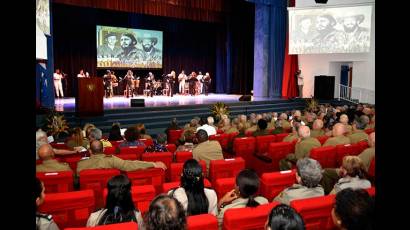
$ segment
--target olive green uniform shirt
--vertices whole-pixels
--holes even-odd
[[[287,120],[282,120],[281,123],[281,127],[284,129],[290,129],[291,127],[291,126],[290,122],[286,121]]]
[[[234,133],[236,132],[239,133],[239,130],[238,129],[234,127],[230,127],[229,129],[225,130],[226,135],[227,134]]]
[[[343,136],[332,137],[326,140],[326,142],[322,145],[325,146],[335,146],[341,144],[350,144],[350,138],[347,137],[342,135]]]
[[[375,156],[375,148],[373,147],[365,149],[362,153],[361,152],[358,156],[362,161],[366,169],[367,172],[370,166],[371,162]]]
[[[296,159],[301,159],[309,156],[311,149],[317,147],[321,147],[321,146],[320,142],[315,138],[309,137],[303,139],[295,145],[295,155]]]
[[[357,131],[353,131],[353,133],[349,136],[348,137],[350,138],[351,144],[354,144],[364,140],[366,140],[367,142],[368,138],[368,134],[366,133],[362,130],[355,130]]]
[[[311,188],[298,184],[293,184],[292,186],[283,190],[280,194],[276,196],[273,200],[284,204],[290,205],[290,202],[294,200],[309,198],[315,197],[324,196],[324,190],[319,184],[317,187]]]
[[[325,135],[325,131],[321,129],[319,130],[311,130],[310,136],[313,137],[317,137]]]
[[[299,138],[298,134],[295,134],[291,133],[283,139],[282,142],[293,142],[294,140]]]
[[[71,171],[73,170],[69,167],[68,163],[61,163],[54,159],[49,159],[51,160],[46,160],[41,163],[43,164],[36,165],[36,172],[50,172],[67,171]]]
[[[224,159],[222,150],[221,146],[218,141],[207,141],[200,143],[194,148],[192,152],[193,154],[193,159],[198,160],[196,161],[204,160],[206,163],[207,172],[209,175],[209,169],[210,161],[213,160],[217,160]]]

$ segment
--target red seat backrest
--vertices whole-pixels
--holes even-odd
[[[174,188],[176,188],[180,186],[180,181],[176,181],[172,182],[164,183],[162,184],[162,188],[161,192],[163,193],[167,193],[170,190]],[[204,187],[207,188],[212,188],[212,184],[211,183],[208,179],[204,178]]]
[[[184,130],[182,129],[178,130],[169,130],[168,133],[168,140],[167,142],[172,144],[176,144],[177,140],[180,138]]]
[[[131,171],[125,172],[128,177],[131,181],[133,186],[138,185],[152,185],[155,187],[156,193],[157,194],[161,191],[161,187],[162,185],[165,181],[165,173],[163,169],[159,168],[147,168],[149,169],[144,169],[133,171]]]
[[[328,219],[331,218],[331,211],[333,207],[335,200],[335,195],[329,195],[327,196],[323,196],[311,198],[296,200],[291,201],[290,205],[301,215],[305,223],[306,230],[321,229],[327,229],[328,225]]]
[[[376,194],[376,188],[373,186],[367,189],[366,190],[370,196],[374,197]]]
[[[274,135],[266,135],[264,136],[257,136],[256,139],[256,153],[258,154],[262,154],[267,153],[269,146],[270,143],[275,142],[276,138],[276,136]]]
[[[135,154],[137,159],[141,159],[141,155],[144,153],[145,149],[145,147],[141,146],[130,146],[128,147],[124,147],[120,148],[120,154]]]
[[[124,140],[121,140],[117,141],[110,141],[110,142],[113,147],[118,147],[123,141],[124,143]]]
[[[111,147],[105,147],[103,151],[104,153],[108,155],[115,154],[116,154],[116,151],[117,147],[113,147],[115,146]]]
[[[54,193],[65,192],[73,191],[73,172],[71,171],[62,171],[58,172],[46,172],[48,173],[41,172],[37,172],[36,174],[37,178],[41,180],[44,184],[45,188],[45,192],[46,194],[50,193]]]
[[[230,138],[230,134],[217,134],[215,135],[211,135],[209,138],[209,140],[215,140],[219,142],[221,146],[222,149],[226,151],[228,148],[228,146]]]
[[[376,161],[375,163],[375,158],[374,156],[370,164],[368,171],[368,175],[371,179],[375,179],[375,167]]]
[[[353,153],[356,155],[359,155],[361,153],[366,149],[369,147],[368,142],[369,141],[364,140],[362,141],[361,141],[357,143],[356,142],[357,148],[357,152]]]
[[[354,154],[358,151],[358,145],[356,144],[344,144],[346,145],[341,144],[336,146],[336,166],[338,167],[342,165],[343,157],[349,155],[356,155],[358,154]]]
[[[74,154],[72,155],[68,155],[63,158],[62,157],[59,161],[65,162],[69,164],[70,167],[75,173],[77,169],[77,165],[79,161],[80,161],[83,156],[78,154]]]
[[[223,134],[225,132],[223,130],[219,129],[215,130],[217,131],[217,134]]]
[[[165,174],[166,181],[169,181],[170,175],[170,167],[173,160],[173,154],[170,152],[152,152],[150,153],[143,153],[141,158],[143,162],[144,161],[155,162],[160,161],[164,163],[167,167]]]
[[[69,149],[69,147],[65,144],[67,143],[61,142],[51,142],[50,144],[53,148],[58,149]]]
[[[272,203],[260,205],[256,207],[234,208],[229,209],[224,213],[223,224],[223,230],[251,230],[264,229],[265,223],[268,218],[270,212],[273,208],[279,204],[279,202],[272,202]]]
[[[170,168],[170,182],[179,181],[180,181],[181,176],[183,169],[183,164],[185,163],[171,163]],[[200,160],[199,163],[201,166],[202,167],[203,175],[207,175],[206,168],[206,163],[204,160]]]
[[[144,143],[146,147],[149,146],[153,145],[153,140],[151,139],[137,139],[140,141]]]
[[[255,131],[246,131],[245,134],[246,137],[252,137],[254,132]]]
[[[166,144],[166,147],[169,152],[174,153],[175,152],[177,148],[175,144]]]
[[[250,166],[250,163],[253,159],[253,155],[255,151],[256,142],[256,138],[254,137],[244,137],[242,138],[235,138],[233,141],[233,150],[235,154],[237,157],[241,157],[245,160],[247,167]]]
[[[321,146],[322,145],[326,142],[327,139],[329,139],[329,136],[325,135],[321,135],[323,136],[319,136],[315,138],[320,142]]]
[[[274,142],[276,143],[271,143],[269,144],[268,155],[269,158],[272,159],[272,171],[278,171],[279,169],[279,161],[284,158],[289,154],[293,152],[292,149],[294,146],[294,144],[290,142]]]
[[[276,142],[282,142],[285,137],[289,135],[289,133],[279,133],[281,134],[276,134]]]
[[[210,161],[210,167],[209,178],[212,184],[215,184],[216,180],[216,179],[223,178],[236,177],[236,176],[239,172],[245,168],[245,162],[243,158],[239,157],[231,159],[213,160]]]
[[[289,187],[295,183],[296,183],[296,175],[295,177],[296,171],[294,170],[286,170],[288,171],[283,171],[267,173],[263,173],[261,177],[261,182],[260,189],[262,195],[270,201],[272,200],[281,192],[286,188]]]
[[[115,156],[124,160],[140,160],[135,153],[123,153],[119,154],[116,154]]]
[[[54,220],[61,230],[68,226],[73,227],[78,227],[85,226],[89,216],[92,211],[93,213],[95,205],[94,194],[92,190],[85,190],[81,191],[77,191],[61,193],[50,193],[45,196],[44,203],[39,207],[39,211],[53,215]]]
[[[140,186],[132,186],[131,189],[131,193],[133,202],[135,206],[141,213],[143,215],[149,210],[149,206],[151,202],[154,198],[156,194],[156,192],[154,186],[150,185],[144,185]],[[104,204],[105,206],[106,198],[108,193],[108,189],[106,188],[105,187],[103,194]]]
[[[186,160],[194,158],[193,157],[193,156],[192,152],[186,151],[180,151],[175,153],[175,161],[178,163],[184,163]]]
[[[322,167],[323,168],[333,168],[337,167],[336,162],[336,147],[334,146],[323,146],[325,147],[320,147],[312,148],[310,152],[309,157],[318,161]]]
[[[367,129],[366,129],[363,131],[369,135],[376,130],[373,128],[369,128]]]
[[[104,225],[92,227],[88,227],[72,228],[66,228],[63,230],[138,230],[138,224],[135,222],[124,222],[126,223],[122,223],[114,224]]]
[[[213,215],[209,214],[202,214],[200,215],[188,216],[187,219],[187,230],[218,230],[218,222],[217,218]]]
[[[107,185],[108,179],[109,181],[112,177],[120,174],[120,171],[116,169],[88,169],[80,171],[79,175],[80,179],[80,190],[92,189],[94,192],[95,202],[95,206],[98,210],[98,208],[102,208],[104,205],[103,199],[102,194],[103,196],[103,190]]]
[[[235,188],[236,177],[232,177],[230,178],[221,178],[217,179],[213,185],[214,188],[217,194],[218,199],[222,198],[225,194]]]

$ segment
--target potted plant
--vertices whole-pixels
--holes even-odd
[[[211,112],[217,121],[220,121],[222,116],[223,115],[227,115],[228,117],[230,113],[229,108],[226,104],[221,102],[218,102],[214,104],[211,109]]]
[[[56,141],[58,138],[61,133],[68,134],[68,131],[69,127],[66,120],[65,119],[64,115],[55,111],[56,110],[51,110],[45,119],[46,119],[44,130],[46,131],[48,135],[52,135]]]

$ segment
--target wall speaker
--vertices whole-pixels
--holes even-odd
[[[239,99],[239,101],[251,101],[251,95],[242,95]]]
[[[143,99],[131,99],[131,107],[144,107],[145,105],[145,100]]]
[[[325,4],[329,1],[327,0],[315,0],[316,3],[321,4]]]

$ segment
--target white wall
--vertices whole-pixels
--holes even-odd
[[[364,4],[366,3],[373,4],[371,37],[371,47],[369,53],[339,54],[319,54],[299,55],[299,68],[301,69],[304,76],[304,82],[303,97],[309,97],[314,95],[314,76],[319,75],[335,75],[335,69],[334,62],[352,62],[353,73],[352,76],[352,87],[356,87],[374,91],[375,89],[375,4],[375,0],[329,0],[327,4],[316,4],[314,0],[296,0],[296,7],[321,7],[326,6]],[[336,78],[334,83],[338,83],[341,81]],[[339,79],[340,79],[340,67],[339,69]]]

